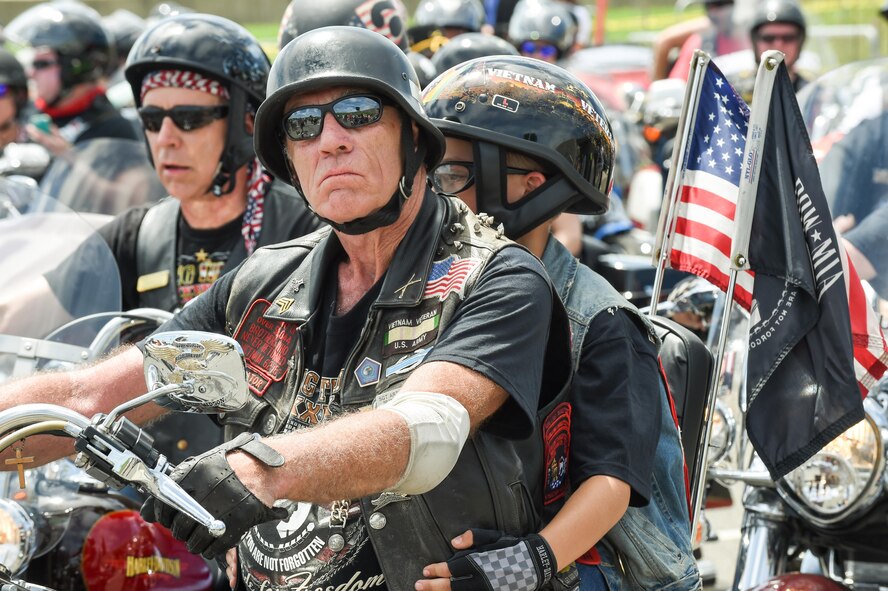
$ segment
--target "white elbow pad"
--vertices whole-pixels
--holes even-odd
[[[389,491],[401,494],[421,494],[435,488],[450,472],[458,458],[469,433],[470,423],[468,412],[459,402],[447,395],[429,392],[402,391],[377,408],[395,412],[404,418],[410,431],[411,443],[408,464],[401,478]]]

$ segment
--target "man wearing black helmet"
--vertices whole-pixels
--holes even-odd
[[[292,182],[312,209],[333,226],[301,239],[261,249],[163,326],[161,330],[198,329],[230,334],[243,345],[252,397],[244,408],[220,417],[231,441],[224,447],[184,463],[172,476],[204,506],[228,525],[220,539],[158,502],[147,501],[142,514],[166,525],[196,553],[228,557],[233,578],[235,544],[240,577],[248,589],[412,589],[425,564],[449,557],[448,539],[472,524],[524,534],[539,526],[521,483],[523,469],[542,471],[542,454],[519,456],[512,439],[530,436],[541,391],[553,392],[567,383],[567,324],[540,262],[477,218],[457,200],[440,198],[426,188],[426,168],[440,160],[444,140],[420,107],[417,79],[403,51],[384,37],[357,27],[329,27],[302,34],[282,49],[269,73],[268,97],[257,112],[254,128],[255,151],[269,171]],[[47,397],[84,380],[95,394],[77,398],[78,408],[88,415],[144,392],[141,353],[132,347],[103,363],[68,377],[41,377],[16,383],[0,393],[1,407]],[[164,412],[159,407],[137,411],[136,421]],[[252,430],[266,437],[261,443],[246,435]]]
[[[30,8],[12,20],[4,30],[4,36],[20,49],[17,56],[28,65],[28,73],[36,93],[34,100],[36,108],[51,119],[51,124],[28,125],[27,130],[32,139],[57,156],[65,152],[72,144],[100,137],[139,139],[135,127],[120,115],[106,98],[103,80],[115,66],[115,54],[111,38],[101,22],[100,16],[88,7],[71,4],[44,3]]]
[[[757,66],[760,62],[761,56],[765,51],[774,49],[785,53],[784,62],[787,67],[794,90],[798,91],[808,82],[797,70],[795,66],[800,56],[806,37],[806,20],[799,4],[794,0],[763,0],[757,7],[750,25],[750,36]]]
[[[99,230],[111,248],[121,274],[122,310],[146,307],[172,311],[180,309],[205,291],[223,274],[235,268],[257,248],[312,233],[320,225],[289,186],[274,180],[255,158],[252,141],[253,116],[265,95],[265,83],[270,65],[259,43],[242,26],[217,16],[191,13],[159,21],[142,34],[133,46],[125,71],[144,127],[144,137],[158,176],[170,197],[158,203],[128,209]],[[176,462],[221,442],[221,432],[205,417],[173,414],[151,428],[162,452]],[[47,276],[51,285],[70,285],[65,264]],[[66,289],[67,294],[90,289],[86,284],[80,289]]]
[[[681,443],[657,361],[658,340],[652,324],[598,275],[579,263],[551,234],[552,220],[561,213],[600,214],[607,210],[616,149],[607,116],[598,99],[580,80],[559,67],[523,57],[493,56],[459,65],[441,74],[423,93],[423,107],[448,140],[443,162],[429,172],[432,184],[439,193],[459,196],[474,210],[486,212],[503,224],[506,235],[518,241],[542,260],[571,318],[573,376],[569,397],[545,416],[541,432],[547,468],[542,479],[543,509],[548,523],[538,536],[521,537],[507,532],[468,530],[452,542],[459,553],[447,562],[429,565],[417,591],[466,591],[511,588],[507,576],[492,567],[503,552],[523,553],[542,539],[560,570],[577,560],[580,568],[580,589],[700,589],[700,581],[692,553]],[[540,586],[527,585],[521,588],[532,591]]]
[[[552,63],[564,58],[572,49],[576,40],[577,28],[576,21],[572,16],[568,5],[556,1],[520,0],[515,7],[509,22],[508,37],[522,55],[535,58]]]

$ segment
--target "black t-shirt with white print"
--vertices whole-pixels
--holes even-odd
[[[242,577],[250,590],[296,589],[311,590],[385,590],[385,582],[362,519],[359,499],[349,500],[348,516],[344,525],[330,526],[332,505],[320,506],[299,502],[289,520],[264,524],[251,529],[242,540],[239,554]],[[340,413],[341,408],[339,394],[343,367],[346,363],[349,349],[342,344],[357,342],[371,305],[378,295],[382,283],[381,279],[351,310],[341,315],[335,315],[335,283],[325,290],[317,325],[313,330],[315,336],[305,351],[305,370],[284,432],[315,426]],[[333,534],[342,536],[343,544],[340,548],[330,541]]]
[[[243,240],[242,231],[243,219],[239,217],[218,228],[210,229],[194,229],[187,224],[182,216],[179,216],[177,260],[176,261],[176,282],[179,305],[183,306],[208,289],[220,277],[232,250]]]

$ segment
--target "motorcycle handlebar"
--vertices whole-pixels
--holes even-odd
[[[85,463],[91,463],[91,468],[101,471],[105,476],[131,484],[190,517],[203,526],[215,537],[223,535],[226,529],[224,523],[216,519],[180,487],[167,473],[171,467],[166,461],[159,461],[154,468],[149,467],[144,461],[118,441],[111,431],[111,424],[106,420],[91,429],[92,422],[79,413],[58,405],[35,403],[25,404],[0,412],[0,433],[7,433],[0,441],[0,452],[23,438],[40,433],[61,431],[75,439],[83,439],[99,432],[101,436],[94,441],[86,440],[81,452],[87,457]],[[117,444],[118,448],[109,445],[101,438],[105,438]],[[108,468],[99,468],[99,463]]]
[[[767,488],[776,488],[776,485],[770,475],[767,471],[738,470],[714,467],[710,467],[707,474],[708,478],[728,482],[742,482],[748,485]]]

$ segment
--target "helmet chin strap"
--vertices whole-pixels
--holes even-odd
[[[402,122],[401,145],[405,153],[405,162],[403,175],[399,181],[396,189],[386,204],[368,215],[345,222],[336,222],[314,213],[320,219],[341,233],[351,235],[361,235],[392,224],[399,218],[404,204],[409,198],[413,191],[413,182],[416,174],[425,159],[426,148],[423,143],[416,147],[414,142],[412,120],[403,112],[401,116]],[[311,210],[311,207],[302,190],[285,150],[286,163],[290,172],[292,183]]]
[[[234,190],[236,182],[236,176],[223,169],[223,162],[219,162],[215,176],[210,187],[210,192],[217,197],[221,197],[230,193]]]
[[[255,156],[252,147],[252,141],[249,141],[248,146],[244,149],[235,130],[244,125],[242,118],[249,107],[245,93],[232,88],[228,102],[229,111],[225,143],[213,180],[208,190],[218,197],[229,194],[234,190],[236,183],[236,173],[244,163],[250,162]]]

